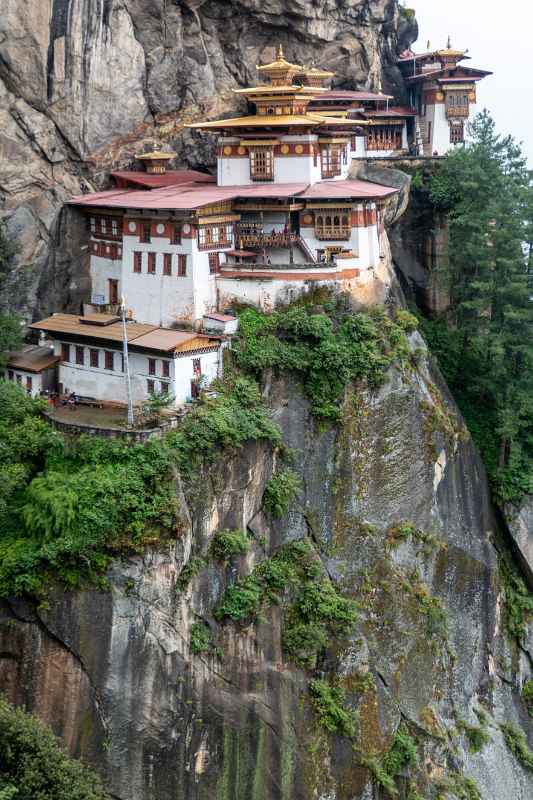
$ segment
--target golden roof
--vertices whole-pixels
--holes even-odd
[[[155,160],[170,159],[175,157],[177,153],[171,152],[157,151],[153,151],[148,153],[143,153],[136,156],[137,160]]]
[[[295,85],[284,85],[274,86],[270,84],[266,84],[261,86],[238,89],[232,89],[233,92],[237,94],[251,95],[260,94],[290,94],[307,95],[313,98],[316,94],[324,91],[328,91],[328,89],[324,87],[315,87]]]
[[[305,69],[300,65],[296,65],[286,61],[284,55],[282,45],[280,44],[277,50],[277,56],[275,61],[268,64],[261,65],[257,65],[256,68],[259,72],[277,72],[294,71],[301,72]]]
[[[443,56],[460,57],[465,55],[465,51],[456,50],[452,48],[451,39],[449,35],[447,42],[446,48],[436,51],[436,55]]]
[[[313,77],[320,78],[324,79],[334,77],[336,73],[330,71],[319,69],[315,67],[310,68],[306,69],[301,73]]]
[[[240,127],[278,127],[291,126],[344,125],[354,127],[359,126],[359,121],[337,118],[332,118],[322,114],[316,113],[308,113],[300,115],[257,115],[195,123],[185,125],[186,128],[193,128],[212,129]]]

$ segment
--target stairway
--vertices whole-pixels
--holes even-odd
[[[308,246],[305,241],[299,234],[296,238],[296,243],[306,258],[308,259],[309,263],[316,263],[317,260],[315,255]]]

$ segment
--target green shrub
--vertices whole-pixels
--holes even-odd
[[[263,599],[263,588],[259,580],[253,575],[249,575],[238,580],[227,588],[222,602],[219,607],[215,610],[214,615],[218,621],[222,621],[226,618],[236,621],[243,621],[257,616]]]
[[[410,333],[418,329],[419,323],[418,318],[410,312],[399,307],[395,312],[395,321],[400,328],[406,332]]]
[[[405,334],[401,327],[390,319],[384,311],[376,308],[366,313],[352,313],[343,308],[342,301],[332,300],[321,307],[329,313],[317,313],[311,304],[301,304],[267,315],[249,308],[240,313],[240,334],[234,350],[236,362],[240,368],[256,376],[267,368],[293,372],[300,378],[305,392],[310,401],[313,414],[320,419],[336,421],[339,417],[339,406],[349,381],[366,379],[370,385],[377,386],[382,382],[386,369],[393,361],[407,357],[409,350]]]
[[[208,653],[212,650],[211,631],[207,623],[202,621],[194,623],[191,627],[190,642],[190,648],[193,653],[198,655]]]
[[[520,576],[510,558],[502,554],[500,558],[500,574],[504,596],[504,624],[507,632],[519,642],[524,638],[529,621],[533,618],[533,596]]]
[[[400,726],[390,749],[383,758],[383,767],[390,776],[394,778],[404,769],[414,767],[418,762],[418,753],[417,744],[415,740],[408,732],[405,726]]]
[[[363,765],[369,770],[373,783],[384,790],[389,797],[398,797],[398,792],[394,780],[388,773],[376,757],[367,757],[362,760]]]
[[[511,724],[501,724],[500,728],[504,736],[505,741],[509,749],[520,763],[527,769],[533,771],[533,752],[528,746],[526,736],[523,730]]]
[[[472,754],[479,752],[492,740],[487,730],[487,718],[482,712],[477,716],[480,720],[481,725],[472,725],[461,719],[457,719],[457,728],[464,733],[468,742],[469,750]]]
[[[232,557],[246,553],[250,545],[250,539],[246,532],[241,530],[223,530],[216,533],[210,545],[210,554],[216,560],[223,563],[229,561]]]
[[[93,772],[65,754],[59,741],[46,726],[34,717],[14,708],[0,696],[0,795],[5,800],[12,798],[19,800],[69,800],[74,797],[78,800],[108,800],[108,796],[103,789],[99,779]]]
[[[298,476],[290,468],[277,472],[271,477],[266,486],[263,498],[263,507],[276,518],[280,518],[286,514],[291,504],[297,495],[301,487],[301,482]]]
[[[193,578],[201,572],[207,564],[206,559],[198,556],[191,556],[180,572],[176,582],[177,588],[182,591],[185,590]]]
[[[331,685],[328,681],[315,679],[310,682],[309,687],[312,703],[320,724],[328,731],[342,736],[349,737],[355,736],[357,725],[357,717],[353,710],[344,707],[345,694],[341,687]]]
[[[533,680],[530,679],[525,682],[522,688],[522,697],[527,707],[529,715],[533,718]]]

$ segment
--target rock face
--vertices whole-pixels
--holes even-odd
[[[9,233],[20,241],[21,249],[0,297],[0,306],[22,311],[28,319],[58,310],[77,311],[87,287],[87,271],[80,259],[75,219],[61,210],[67,197],[104,184],[109,169],[128,165],[145,142],[166,140],[178,153],[176,165],[206,168],[215,164],[212,139],[181,130],[183,122],[236,110],[237,102],[230,88],[255,82],[255,65],[271,57],[278,42],[283,44],[288,59],[308,64],[315,61],[337,71],[336,86],[374,89],[382,77],[385,92],[402,86],[395,62],[396,54],[416,38],[416,22],[400,13],[396,0],[208,0],[48,0],[36,3],[25,0],[4,0],[0,20],[0,214],[7,217]]]
[[[464,426],[428,358],[420,336],[411,334],[411,347],[419,366],[413,371],[392,370],[380,390],[351,389],[346,398],[340,426],[319,431],[297,386],[288,379],[267,379],[264,389],[288,445],[295,449],[295,468],[302,480],[302,492],[289,515],[277,522],[262,510],[264,488],[275,466],[275,457],[267,446],[253,445],[213,466],[197,485],[177,489],[185,532],[173,547],[114,565],[109,592],[56,593],[47,609],[16,601],[3,605],[1,628],[0,689],[48,721],[75,753],[96,764],[116,797],[125,800],[310,800],[368,800],[381,797],[362,762],[387,750],[402,719],[416,734],[420,750],[419,790],[423,797],[434,798],[437,781],[475,779],[483,800],[528,800],[533,794],[533,775],[523,770],[505,745],[498,723],[512,722],[526,730],[533,746],[533,726],[520,696],[520,685],[532,675],[533,648],[512,646],[505,636],[495,536],[497,532],[483,469]],[[311,542],[331,581],[359,602],[359,621],[347,647],[328,649],[318,674],[338,676],[359,716],[358,751],[347,738],[325,733],[309,703],[309,672],[286,661],[282,650],[283,610],[266,602],[263,618],[255,624],[216,624],[213,614],[228,584],[273,553],[281,544],[303,538]],[[206,554],[215,530],[245,527],[254,535],[250,551],[225,566],[209,561],[183,589],[176,581],[185,563]],[[192,624],[205,620],[215,633],[219,654],[195,655],[190,648]],[[461,723],[479,725],[475,712],[484,708],[489,741],[476,755],[470,751]],[[478,797],[450,791],[449,797]]]
[[[506,520],[516,549],[515,552],[518,559],[527,578],[529,586],[533,591],[533,498],[531,495],[525,497],[518,506],[516,505],[507,504],[504,510]]]

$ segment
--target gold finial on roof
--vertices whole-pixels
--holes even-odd
[[[277,60],[284,60],[284,56],[283,47],[281,43],[278,46],[277,50],[277,54],[276,56]]]
[[[427,42],[427,45],[426,50],[429,52],[431,49],[431,43],[429,39]]]
[[[452,49],[451,37],[452,36],[448,35],[447,45],[447,49],[450,50]]]

